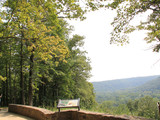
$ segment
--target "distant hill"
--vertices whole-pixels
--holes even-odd
[[[146,83],[147,83],[147,82],[159,77],[160,75],[158,76],[157,74],[156,76],[152,76],[138,77],[131,78],[119,79],[106,81],[96,82],[92,82],[95,90],[95,92],[113,92],[119,90],[123,90],[137,87],[142,85]]]
[[[140,97],[142,97],[146,95],[156,96],[158,94],[160,95],[159,93],[160,89],[160,75],[155,75],[157,76],[138,77],[132,78],[121,79],[109,81],[95,82],[93,82],[93,85],[95,90],[96,96],[97,101],[112,100],[119,99],[117,100],[121,99],[122,96],[126,98],[127,99],[134,99]]]
[[[147,91],[154,92],[158,90],[160,90],[160,77],[153,79],[152,80],[145,83],[144,84],[133,89],[130,89],[130,91],[138,92],[142,92]]]

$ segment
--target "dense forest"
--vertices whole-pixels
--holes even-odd
[[[159,99],[151,97],[152,96],[145,96],[134,100],[130,99],[125,102],[118,100],[109,100],[104,101],[98,105],[97,104],[97,109],[96,107],[95,111],[98,110],[100,112],[106,113],[106,114],[123,115],[136,116],[140,116],[144,118],[149,118],[154,120],[154,119],[158,120],[160,119],[158,111],[157,106],[156,104]],[[124,99],[122,100],[125,100],[125,96],[118,96]]]
[[[111,114],[122,114],[129,115],[147,117],[145,118],[159,119],[159,116],[157,107],[157,103],[160,99],[160,92],[159,94],[160,88],[160,78],[158,75],[156,76],[138,77],[122,79],[115,80],[111,81],[93,82],[93,85],[95,89],[96,95],[96,100],[99,104],[97,106],[97,110],[103,112]],[[138,85],[137,83],[138,81]]]
[[[58,99],[66,99],[81,98],[81,105],[87,108],[91,108],[95,103],[95,95],[93,91],[93,85],[86,80],[90,77],[90,73],[91,67],[89,58],[86,57],[86,52],[80,48],[83,47],[84,41],[83,42],[84,37],[77,35],[69,36],[72,31],[72,26],[69,26],[66,20],[69,19],[78,19],[83,20],[86,12],[90,10],[94,10],[94,7],[87,3],[87,8],[82,9],[80,5],[75,2],[71,0],[62,0],[58,1],[52,0],[5,0],[1,1],[0,22],[0,66],[1,70],[0,75],[0,94],[3,94],[2,101],[2,106],[8,106],[9,103],[15,103],[39,106],[56,106]]]
[[[135,88],[139,86],[144,85],[146,83],[155,79],[159,79],[160,75],[156,75],[152,76],[149,76],[139,77],[125,78],[117,79],[102,81],[92,82],[96,92],[97,93],[101,92],[101,93],[109,91],[107,92],[113,92],[119,90],[125,90]]]
[[[111,100],[120,101],[124,103],[130,99],[132,99],[132,100],[146,96],[151,96],[154,98],[160,98],[159,89],[160,91],[160,77],[158,76],[149,76],[145,77],[141,77],[129,78],[116,80],[108,81],[97,82],[93,82],[93,85],[95,89],[96,96],[96,100],[98,103],[102,102],[106,100]]]

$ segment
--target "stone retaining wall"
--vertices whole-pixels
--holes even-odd
[[[29,106],[23,105],[14,104],[10,104],[9,107],[8,111],[11,112],[19,114],[33,118],[37,120],[127,120],[132,118],[127,118],[123,116],[124,117],[109,115],[98,113],[89,112],[73,110],[70,110],[58,112],[54,112],[44,109],[36,107]]]
[[[10,104],[8,110],[10,112],[16,113],[22,115],[27,116],[33,118],[37,120],[52,120],[52,115],[53,117],[54,112],[44,109],[36,107],[23,105],[15,104]]]

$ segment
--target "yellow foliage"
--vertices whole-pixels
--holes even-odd
[[[5,81],[7,78],[0,75],[0,80]]]
[[[43,19],[47,17],[49,13],[46,12],[48,8],[44,8],[44,6],[40,5],[39,6],[35,5],[33,5],[37,3],[33,0],[32,2],[28,2],[25,0],[20,0],[22,1],[17,1],[14,12],[12,18],[15,19],[11,21],[8,26],[8,31],[14,30],[16,32],[10,32],[14,34],[11,36],[14,36],[17,31],[20,32],[19,34],[23,33],[25,39],[23,40],[24,44],[27,43],[27,48],[30,54],[34,52],[35,56],[36,57],[43,60],[47,61],[48,59],[57,58],[57,60],[66,62],[65,59],[68,55],[69,51],[66,45],[65,44],[64,40],[62,40],[57,36],[50,36],[55,33],[52,31],[56,31],[58,27],[61,27],[59,23],[59,20],[57,19],[56,18],[51,20],[49,19],[52,24],[53,22],[53,24],[49,26],[45,24],[44,25]],[[52,11],[53,10],[51,15],[54,15],[54,10],[51,6]],[[56,14],[56,10],[55,12],[55,16],[57,16]],[[59,62],[55,63],[58,64],[58,63]],[[0,35],[1,37],[1,33]]]

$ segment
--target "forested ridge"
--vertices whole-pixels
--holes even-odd
[[[155,76],[139,77],[132,78],[115,80],[111,81],[93,82],[93,85],[95,89],[96,96],[96,100],[99,104],[97,109],[100,111],[113,114],[125,114],[137,116],[142,116],[147,118],[158,119],[159,119],[158,110],[156,105],[160,98],[160,92],[159,94],[160,88],[160,79],[159,75]],[[100,91],[99,87],[103,88]],[[139,83],[137,86],[137,82],[139,81]],[[113,89],[107,89],[108,87]],[[124,81],[128,81],[126,82],[124,84]]]
[[[0,22],[0,69],[1,67],[0,76],[0,94],[4,95],[2,96],[2,106],[8,106],[9,103],[14,103],[31,105],[38,106],[49,106],[56,107],[58,99],[68,99],[81,98],[81,105],[86,108],[91,108],[95,103],[95,95],[93,91],[93,85],[86,80],[90,77],[90,69],[91,71],[90,60],[86,56],[86,52],[80,48],[84,45],[83,36],[75,35],[69,38],[72,28],[65,19],[77,19],[84,20],[84,14],[91,9],[92,11],[95,8],[88,3],[86,3],[87,7],[86,9],[82,9],[79,4],[71,0],[66,1],[64,0],[57,1],[53,0],[5,0],[1,1]]]
[[[92,82],[96,92],[107,92],[105,91],[113,92],[118,90],[122,90],[134,88],[144,84],[145,83],[149,82],[150,81],[159,77],[159,75],[155,75],[153,76],[147,76],[141,77],[125,78],[119,79],[109,80],[97,82]]]
[[[160,96],[159,92],[160,88],[160,79],[159,75],[155,76],[139,77],[132,78],[115,80],[110,81],[94,82],[93,83],[94,89],[95,87],[96,98],[99,103],[104,101],[107,100],[113,100],[117,101],[121,100],[124,102],[130,99],[134,100],[135,99],[143,97],[148,95],[154,97],[159,98]],[[123,97],[124,95],[125,99]],[[139,84],[136,83],[138,82]],[[108,89],[109,88],[111,89]]]

